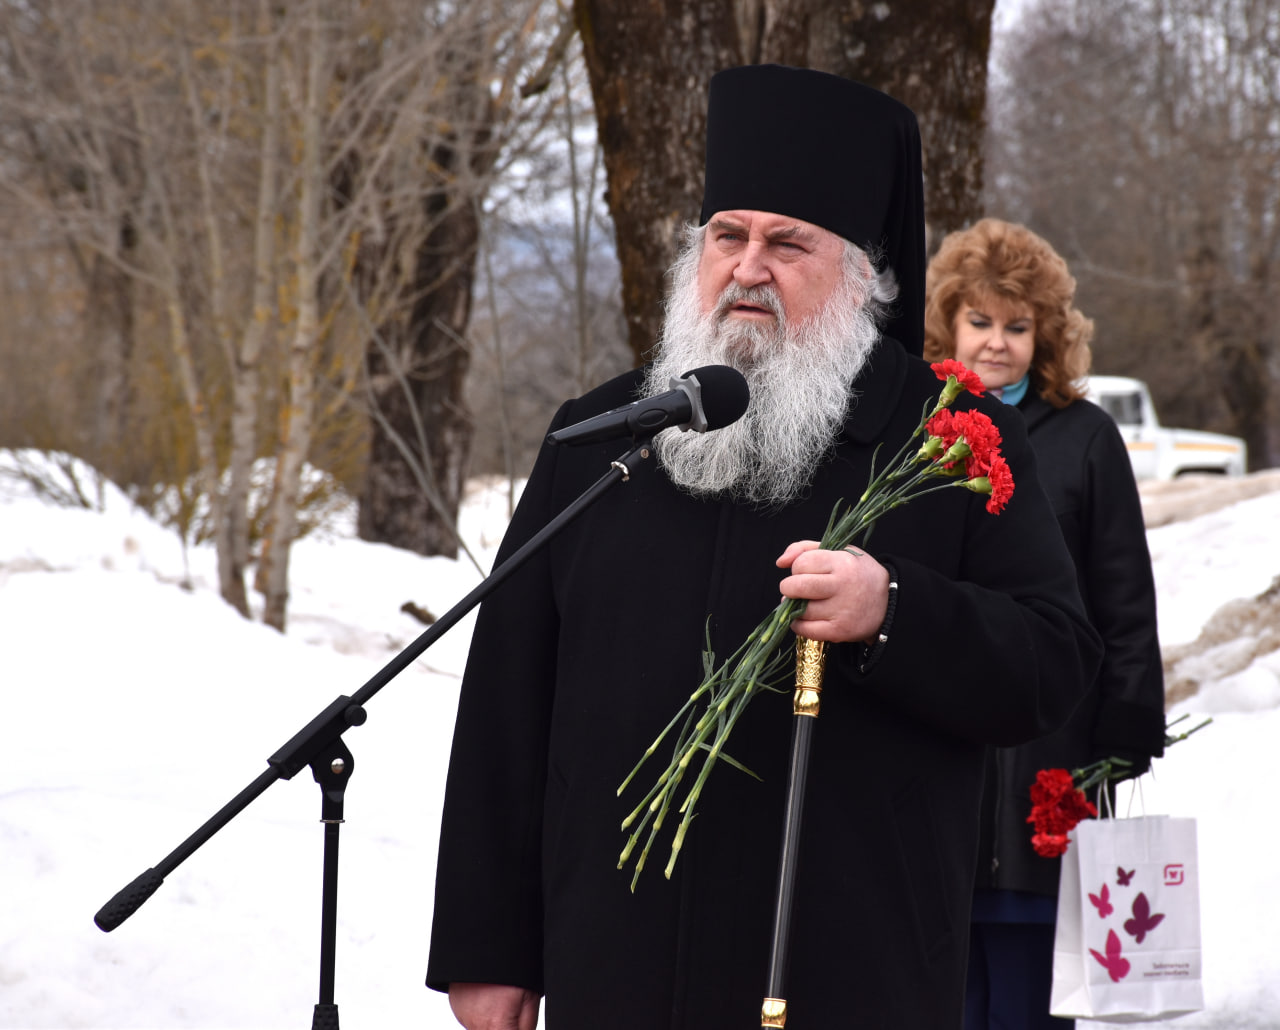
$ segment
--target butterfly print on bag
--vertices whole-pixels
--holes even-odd
[[[1088,894],[1088,898],[1097,910],[1099,917],[1104,919],[1113,913],[1114,907],[1110,902],[1109,887],[1104,883],[1101,888],[1100,895]]]
[[[1129,972],[1132,964],[1121,955],[1121,940],[1114,930],[1109,930],[1107,938],[1105,956],[1091,947],[1090,952],[1093,956],[1107,971],[1112,981],[1119,983]]]
[[[1162,922],[1165,917],[1163,913],[1152,914],[1150,910],[1150,905],[1145,893],[1140,892],[1135,899],[1132,906],[1133,917],[1125,921],[1123,925],[1126,932],[1135,938],[1136,943],[1141,944],[1147,933],[1153,930]]]

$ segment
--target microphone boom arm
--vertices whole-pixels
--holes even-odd
[[[636,441],[631,449],[613,462],[605,474],[490,573],[490,575],[369,679],[355,694],[338,696],[269,758],[267,768],[153,868],[146,870],[114,895],[95,915],[94,922],[104,933],[116,929],[156,892],[166,877],[277,780],[292,778],[299,771],[311,765],[314,773],[331,752],[344,754],[347,777],[354,763],[340,736],[350,727],[366,722],[365,703],[417,658],[616,483],[628,481],[637,463],[652,456],[652,437]],[[317,1008],[317,1019],[329,1020],[332,1008],[333,922],[328,910],[322,922],[322,993],[329,993]],[[326,849],[326,881],[332,880],[336,896],[336,867],[329,870],[330,856]],[[321,784],[327,795],[338,789],[333,783]],[[336,864],[336,846],[332,860]]]

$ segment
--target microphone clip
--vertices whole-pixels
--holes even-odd
[[[708,431],[708,424],[702,402],[702,391],[701,386],[694,372],[688,372],[681,376],[672,376],[669,381],[669,385],[672,390],[680,390],[689,398],[692,415],[689,420],[678,427],[682,432],[693,430],[700,433]]]

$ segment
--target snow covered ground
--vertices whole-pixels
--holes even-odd
[[[301,541],[294,553],[288,634],[245,621],[217,598],[212,551],[202,546],[185,558],[177,540],[108,489],[104,512],[52,507],[0,480],[0,634],[9,761],[0,774],[0,1028],[239,1028],[308,1026],[318,993],[322,841],[320,793],[308,770],[275,784],[183,863],[135,915],[109,935],[96,929],[92,916],[117,890],[166,856],[266,768],[266,759],[337,695],[353,693],[425,628],[399,610],[409,600],[440,615],[480,581],[469,563],[426,558],[338,534]],[[368,703],[369,721],[343,737],[356,757],[342,829],[336,995],[344,1027],[454,1027],[445,999],[423,987],[439,806],[457,691],[469,633],[468,618]],[[1198,818],[1207,1011],[1175,1021],[1178,1026],[1224,1030],[1280,1026],[1280,951],[1274,944],[1280,899],[1269,872],[1280,834],[1271,792],[1270,739],[1280,740],[1280,652],[1204,687],[1170,714],[1211,712],[1216,722],[1157,762],[1133,808]],[[1166,643],[1187,642],[1224,601],[1256,595],[1280,570],[1280,491],[1150,531]],[[461,528],[475,551],[490,561],[504,522],[504,494],[493,487],[473,492]]]

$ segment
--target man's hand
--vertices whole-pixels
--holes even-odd
[[[455,1017],[466,1030],[536,1030],[540,1000],[536,994],[520,987],[481,983],[450,983],[448,997]]]
[[[792,623],[793,631],[806,638],[832,642],[871,641],[880,629],[887,611],[890,579],[887,570],[869,555],[856,548],[842,551],[821,550],[818,541],[807,540],[792,543],[776,561],[779,568],[790,569],[791,575],[781,580],[780,589],[785,597],[807,601],[808,605],[802,617]]]

